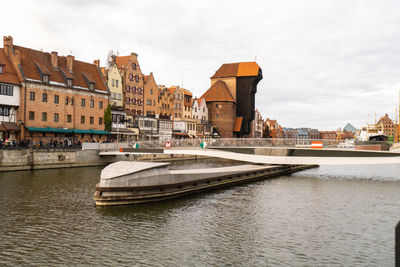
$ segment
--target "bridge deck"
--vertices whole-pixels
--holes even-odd
[[[309,157],[287,156],[272,156],[248,154],[238,153],[226,151],[222,151],[211,149],[164,149],[162,154],[189,155],[205,156],[212,157],[221,158],[239,161],[249,162],[257,164],[288,164],[292,165],[294,164],[317,165],[345,165],[368,164],[400,164],[400,156],[384,157]],[[99,156],[115,155],[138,154],[150,153],[148,152],[122,152],[113,151],[109,152],[99,152]]]

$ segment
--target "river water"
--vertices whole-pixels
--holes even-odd
[[[50,266],[69,265],[148,266],[351,266],[394,266],[394,227],[400,219],[400,166],[392,165],[377,166],[348,166],[322,167],[286,176],[199,194],[166,202],[141,205],[101,208],[95,207],[92,198],[102,167],[96,167],[0,173],[0,266]],[[199,166],[207,166],[208,162],[201,162]]]

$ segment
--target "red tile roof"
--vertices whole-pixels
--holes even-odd
[[[131,56],[118,56],[120,57],[115,57],[115,62],[120,70],[122,68],[124,67],[125,69],[128,65],[131,59]]]
[[[58,68],[53,68],[51,61],[51,54],[49,53],[31,49],[14,45],[14,50],[20,54],[21,64],[22,70],[25,78],[41,81],[42,79],[38,66],[43,72],[50,74],[50,81],[65,84],[66,82],[63,75],[65,75],[69,78],[73,78],[73,86],[77,86],[85,88],[89,87],[85,77],[86,76],[88,80],[95,83],[94,89],[107,92],[108,90],[101,76],[100,71],[96,65],[76,60],[73,61],[72,74],[67,67],[67,57],[62,56],[58,56]]]
[[[236,77],[255,76],[259,75],[258,74],[260,69],[261,69],[256,62],[240,62],[238,63],[231,63],[223,64],[215,73],[211,78]]]
[[[11,84],[20,85],[21,83],[16,71],[11,63],[6,56],[3,48],[0,48],[0,65],[3,65],[3,72],[4,73],[0,74],[0,82],[8,83]]]
[[[182,88],[184,95],[187,95],[192,96],[192,94],[189,90]]]
[[[213,84],[200,98],[204,98],[207,102],[231,102],[235,103],[235,101],[233,97],[225,83],[225,82],[219,80]]]

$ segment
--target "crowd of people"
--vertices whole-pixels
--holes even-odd
[[[26,139],[18,141],[14,138],[9,138],[1,139],[0,137],[0,148],[11,148],[15,147],[26,148],[80,148],[83,142],[88,143],[101,143],[112,142],[110,141],[106,141],[102,139],[98,139],[94,138],[82,140],[82,141],[76,138],[41,138],[38,140]]]

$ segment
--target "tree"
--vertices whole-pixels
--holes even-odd
[[[112,126],[112,119],[111,110],[111,106],[109,103],[107,107],[104,111],[104,123],[105,127],[104,130],[110,132],[111,132]]]

